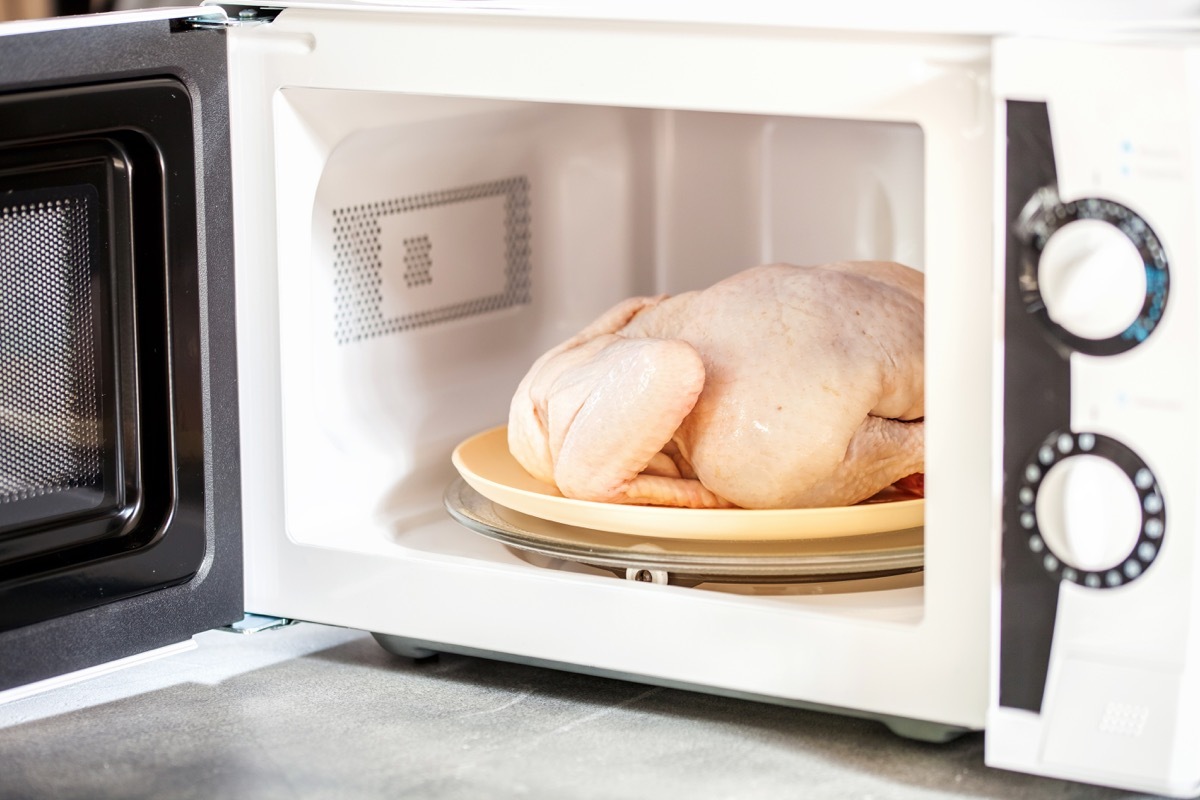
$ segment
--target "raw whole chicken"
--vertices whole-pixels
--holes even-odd
[[[522,380],[511,403],[508,436],[512,456],[534,477],[556,486],[565,497],[604,502],[691,507],[796,508],[852,505],[924,469],[923,279],[919,271],[891,262],[845,262],[807,267],[778,264],[748,269],[706,289],[674,296],[638,297],[619,303],[577,335],[541,356]]]

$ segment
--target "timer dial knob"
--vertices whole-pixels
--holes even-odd
[[[1050,237],[1042,251],[1038,266],[1038,280],[1042,298],[1050,319],[1073,334],[1087,339],[1100,340],[1118,336],[1136,322],[1142,310],[1147,290],[1144,262],[1134,243],[1112,224],[1095,219],[1082,219],[1063,226]]]
[[[1142,508],[1137,489],[1119,466],[1106,458],[1094,455],[1079,455],[1056,462],[1042,480],[1036,499],[1037,525],[1047,546],[1065,564],[1086,571],[1106,570],[1121,564],[1134,549],[1140,537],[1142,520]]]
[[[1131,209],[1112,201],[1095,198],[1062,201],[1054,187],[1042,187],[1028,200],[1012,231],[1020,245],[1015,289],[1028,312],[1041,320],[1050,337],[1068,349],[1099,356],[1112,355],[1129,350],[1144,341],[1162,321],[1169,290],[1169,273],[1165,250],[1153,229]]]

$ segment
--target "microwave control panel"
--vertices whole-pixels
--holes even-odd
[[[1004,204],[998,209],[1003,240],[1002,483],[996,628],[986,761],[993,766],[1182,796],[1200,789],[1194,751],[1200,740],[1197,709],[1187,707],[1200,685],[1200,665],[1192,664],[1200,597],[1197,593],[1197,437],[1194,403],[1199,377],[1194,355],[1200,329],[1196,320],[1194,194],[1191,129],[1200,109],[1190,102],[1188,65],[1200,54],[1186,47],[1012,40],[997,45],[995,85],[1003,107]],[[1097,74],[1071,77],[1051,68],[1064,60],[1089,62]],[[1121,92],[1113,86],[1155,86],[1153,92]]]

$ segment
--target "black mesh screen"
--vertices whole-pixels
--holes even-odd
[[[87,185],[47,191],[0,194],[0,505],[97,483],[100,479],[104,446],[96,376],[96,322],[93,311],[93,270],[90,238],[95,210],[95,189]]]

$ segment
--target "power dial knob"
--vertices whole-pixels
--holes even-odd
[[[1063,202],[1053,188],[1043,188],[1027,203],[1014,229],[1023,247],[1017,285],[1028,312],[1040,317],[1054,338],[1072,349],[1094,355],[1110,355],[1128,350],[1146,339],[1161,321],[1167,298],[1168,272],[1163,246],[1149,225],[1129,208],[1115,202],[1093,198]]]
[[[1031,456],[1016,483],[1016,517],[1030,553],[1047,572],[1067,581],[1093,588],[1113,588],[1139,578],[1158,556],[1166,529],[1164,497],[1153,473],[1135,452],[1112,438],[1097,433],[1058,431],[1048,436]]]

